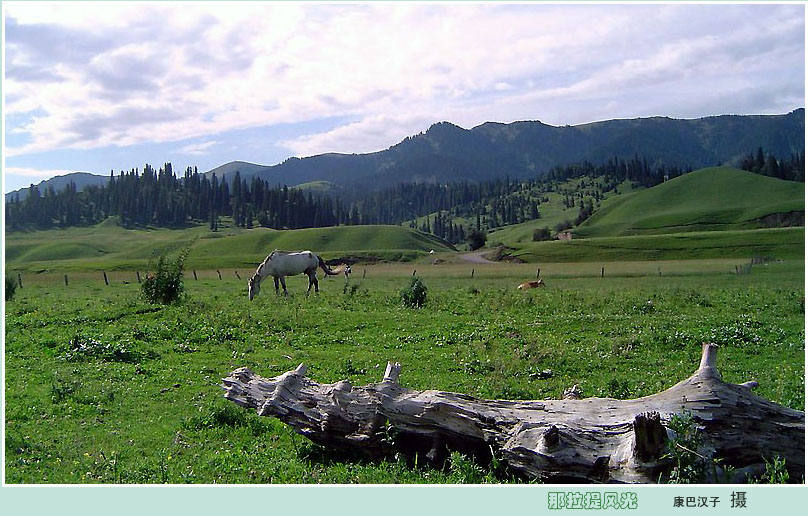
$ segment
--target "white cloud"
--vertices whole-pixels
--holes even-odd
[[[397,142],[422,130],[434,120],[426,116],[410,116],[402,118],[398,118],[383,116],[373,116],[354,123],[347,124],[326,132],[306,135],[298,138],[280,141],[279,145],[289,148],[297,156],[306,156],[330,152],[347,153],[366,153],[382,150],[390,146],[392,142]]]
[[[75,171],[72,170],[58,169],[40,169],[29,167],[6,167],[3,173],[4,179],[4,183],[10,183],[27,186],[31,184],[37,184],[44,180],[48,179],[55,176],[64,175]],[[10,190],[7,186],[3,190]]]
[[[384,148],[438,120],[447,120],[468,127],[490,120],[540,119],[552,123],[575,123],[608,116],[681,115],[677,112],[662,113],[674,91],[681,114],[700,108],[713,115],[733,109],[730,92],[756,86],[763,97],[804,89],[804,9],[798,5],[664,5],[332,4],[237,2],[168,3],[88,2],[52,3],[5,2],[7,58],[5,114],[40,113],[8,129],[30,135],[30,143],[6,150],[7,157],[63,148],[81,149],[205,138],[234,129],[337,118],[360,120],[346,126],[286,140],[282,143],[300,155],[327,151],[360,152]],[[199,154],[211,148],[185,146],[184,153]],[[705,107],[705,90],[716,102]]]
[[[34,178],[45,177],[57,175],[62,175],[73,172],[72,170],[54,169],[40,169],[29,167],[5,167],[5,173],[8,174]]]
[[[217,144],[217,141],[206,141],[208,142],[190,144],[182,147],[176,151],[183,154],[198,155],[203,155],[208,153],[210,148]]]

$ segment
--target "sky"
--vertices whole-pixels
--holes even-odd
[[[105,174],[171,162],[176,173],[194,165],[202,172],[236,159],[271,166],[291,156],[301,157],[329,152],[360,153],[382,150],[445,120],[468,129],[487,121],[539,120],[550,125],[572,125],[605,119],[656,116],[687,118],[726,114],[781,114],[805,105],[805,6],[801,4],[652,4],[359,3],[349,4],[246,2],[3,2],[3,188],[6,193],[56,175],[77,171]]]

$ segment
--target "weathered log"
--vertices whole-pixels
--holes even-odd
[[[785,407],[753,394],[754,381],[738,385],[724,382],[715,366],[718,346],[705,343],[699,369],[693,375],[661,393],[633,400],[602,398],[577,399],[581,390],[571,388],[563,400],[521,401],[485,400],[448,392],[410,390],[399,385],[400,364],[389,364],[382,382],[355,388],[347,380],[323,386],[305,377],[306,368],[302,363],[298,368],[271,379],[262,378],[246,368],[238,369],[222,380],[226,398],[242,406],[256,409],[260,415],[276,417],[313,441],[332,448],[381,458],[395,452],[426,457],[440,464],[451,451],[459,451],[486,460],[493,453],[512,470],[527,477],[556,482],[611,482],[654,483],[672,466],[665,456],[666,442],[676,434],[666,425],[674,414],[691,413],[703,436],[704,447],[693,451],[704,457],[721,458],[721,465],[735,467],[735,478],[725,475],[704,479],[708,481],[744,482],[746,473],[759,474],[775,455],[785,459],[792,481],[801,482],[804,474],[805,413]]]

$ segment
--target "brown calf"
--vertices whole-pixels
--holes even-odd
[[[517,288],[523,290],[541,287],[547,287],[543,280],[543,278],[536,281],[530,281],[521,283]]]

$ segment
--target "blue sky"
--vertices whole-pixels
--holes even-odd
[[[273,165],[290,156],[305,156],[328,152],[369,152],[383,149],[444,119],[468,128],[487,121],[539,120],[554,125],[658,115],[685,118],[724,114],[767,114],[788,112],[805,104],[805,16],[804,5],[458,4],[391,3],[357,4],[192,2],[25,2],[4,2],[4,192],[8,192],[65,172],[86,171],[101,174],[171,161],[176,172],[193,165],[204,171],[234,159]]]

